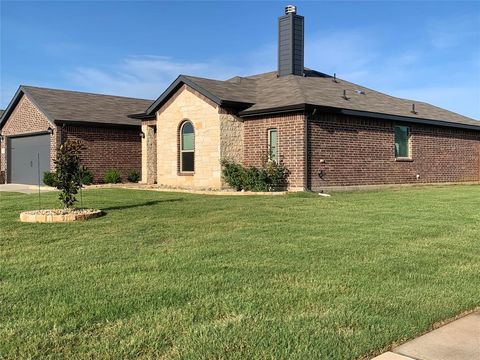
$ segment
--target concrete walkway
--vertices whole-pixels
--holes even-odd
[[[376,357],[372,360],[409,360],[413,359],[418,360],[480,360],[480,310],[441,327],[395,348],[391,351]]]
[[[0,184],[0,192],[18,192],[26,194],[38,193],[38,186],[34,185],[16,184]],[[49,187],[45,186],[41,186],[40,191],[43,192],[53,191],[56,189]]]

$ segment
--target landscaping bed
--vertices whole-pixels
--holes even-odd
[[[99,217],[103,215],[103,211],[96,209],[89,209],[69,208],[64,209],[45,209],[41,210],[25,211],[20,214],[20,221],[25,222],[35,222],[39,223],[54,222],[67,222],[83,220],[87,220],[93,218]]]

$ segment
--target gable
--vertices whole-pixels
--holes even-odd
[[[23,94],[6,120],[1,131],[3,135],[16,135],[44,131],[51,127],[55,126],[39,108],[31,101],[27,95]]]
[[[194,89],[184,83],[176,92],[172,94],[170,98],[155,112],[159,115],[161,114],[173,104],[178,101],[182,102],[183,106],[190,103],[192,105],[203,106],[202,102],[210,106],[217,110],[217,104]],[[193,97],[188,95],[184,93],[187,92],[195,96]],[[198,101],[195,99],[197,97]]]

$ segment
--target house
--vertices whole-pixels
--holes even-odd
[[[221,159],[228,159],[249,166],[260,166],[265,159],[282,162],[289,170],[288,186],[290,190],[311,190],[318,191],[335,186],[457,182],[480,182],[480,122],[423,102],[398,98],[304,67],[304,17],[297,15],[295,6],[287,6],[284,16],[279,17],[278,66],[276,71],[252,76],[236,77],[223,81],[180,75],[144,112],[130,115],[142,121],[142,181],[172,187],[220,189],[226,186],[221,177]]]
[[[0,118],[1,150],[0,171],[5,181],[9,183],[37,184],[43,177],[43,173],[54,169],[54,162],[57,147],[63,142],[69,139],[82,139],[87,147],[82,156],[83,164],[91,171],[96,182],[101,181],[107,169],[118,169],[125,178],[131,170],[141,171],[141,130],[139,121],[128,117],[129,113],[141,111],[153,102],[148,100],[43,88],[28,86],[20,86],[10,103]]]

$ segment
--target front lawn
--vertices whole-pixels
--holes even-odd
[[[226,197],[128,190],[89,190],[84,192],[84,204],[103,209],[109,214],[103,218],[72,224],[25,224],[18,221],[19,211],[37,208],[37,196],[0,192],[0,358],[59,358],[266,359],[351,359],[371,355],[394,342],[401,342],[427,330],[434,323],[480,305],[480,186],[451,186],[334,194],[330,199],[309,194],[268,197]],[[57,205],[57,193],[42,194],[43,206]]]

